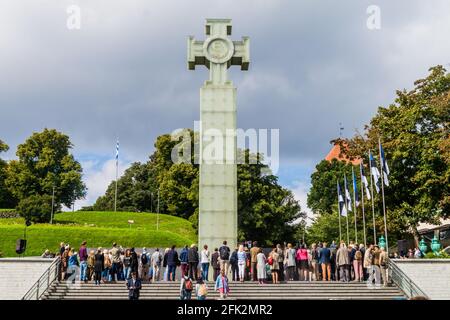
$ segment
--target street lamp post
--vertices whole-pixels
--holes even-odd
[[[158,188],[158,192],[157,207],[157,232],[159,229],[159,209],[160,211],[159,206],[159,190]]]

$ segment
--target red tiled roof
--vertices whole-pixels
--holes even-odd
[[[358,159],[350,160],[348,157],[340,155],[341,151],[341,148],[339,144],[337,142],[332,148],[328,154],[324,159],[330,162],[334,159],[336,159],[340,161],[344,161],[348,163],[352,163],[354,165],[359,165],[361,161],[362,160]]]

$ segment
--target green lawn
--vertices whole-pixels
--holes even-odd
[[[26,256],[40,255],[45,249],[56,250],[60,242],[66,242],[78,248],[83,239],[87,241],[89,247],[111,247],[113,241],[125,247],[167,247],[173,244],[179,246],[196,242],[196,235],[191,223],[184,219],[166,215],[159,215],[159,230],[156,231],[157,215],[149,213],[103,212],[68,212],[55,215],[55,225],[39,224],[30,226],[27,230],[27,247]],[[23,237],[24,229],[24,219],[0,219],[0,250],[4,257],[17,256],[15,252],[15,244],[16,240]],[[128,221],[133,219],[135,223],[129,226]]]

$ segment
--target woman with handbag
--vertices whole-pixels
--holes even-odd
[[[279,282],[279,274],[280,266],[279,259],[279,255],[275,246],[269,256],[268,263],[269,263],[272,276],[272,283],[274,284],[278,284]]]

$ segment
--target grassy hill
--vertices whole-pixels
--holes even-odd
[[[158,232],[156,229],[157,215],[150,213],[108,212],[66,212],[55,215],[54,224],[34,224],[27,228],[27,245],[26,256],[33,256],[40,255],[46,249],[56,251],[60,242],[66,242],[78,248],[83,239],[88,242],[88,247],[111,247],[112,243],[116,242],[124,247],[167,247],[174,244],[180,246],[196,242],[196,234],[190,222],[182,218],[160,214]],[[16,256],[15,247],[16,240],[24,236],[24,221],[21,217],[0,219],[0,250],[4,257]],[[129,225],[127,220],[134,220],[134,224]]]

